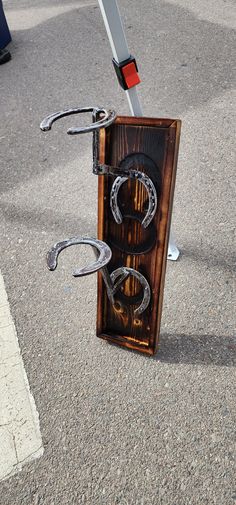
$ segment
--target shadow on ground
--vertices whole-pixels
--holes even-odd
[[[164,362],[170,363],[193,364],[234,367],[236,363],[236,340],[234,337],[209,335],[199,335],[179,334],[175,335],[166,333],[163,333],[160,338],[160,343],[158,352],[154,359]]]

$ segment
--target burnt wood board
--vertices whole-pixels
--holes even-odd
[[[112,249],[112,258],[107,267],[110,273],[117,268],[124,266],[134,268],[144,275],[148,281],[151,289],[151,300],[149,305],[143,313],[138,316],[134,316],[134,310],[142,298],[142,288],[138,280],[131,276],[124,282],[115,296],[115,305],[111,304],[107,296],[106,290],[100,271],[98,275],[97,313],[97,336],[119,345],[153,355],[157,350],[160,327],[169,234],[175,181],[181,124],[181,120],[127,117],[119,116],[110,127],[99,131],[99,163],[119,167],[126,157],[133,154],[134,158],[137,153],[144,155],[143,159],[138,166],[133,167],[143,172],[151,178],[157,192],[158,202],[156,213],[152,221],[146,229],[140,224],[148,208],[148,194],[144,186],[134,179],[130,179],[123,184],[119,191],[119,204],[123,217],[123,222],[119,225],[115,221],[110,208],[110,193],[115,177],[110,175],[98,175],[98,239],[105,241]]]

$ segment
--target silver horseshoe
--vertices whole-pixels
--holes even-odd
[[[97,239],[84,237],[74,237],[76,238],[67,239],[63,241],[56,243],[52,248],[47,254],[47,265],[50,271],[54,271],[57,267],[58,261],[58,257],[61,251],[68,247],[73,245],[86,244],[91,245],[96,252],[96,261],[85,267],[77,269],[73,272],[73,276],[78,277],[88,275],[94,273],[103,268],[108,264],[111,259],[112,255],[111,249],[106,243],[101,241]]]
[[[104,282],[106,286],[108,297],[112,304],[115,304],[114,297],[114,287],[118,289],[121,283],[127,278],[129,274],[127,272],[123,272],[123,274],[115,286],[111,280],[111,278],[107,268],[107,265],[111,259],[112,255],[110,247],[104,242],[94,238],[80,237],[75,237],[56,243],[47,254],[47,265],[50,271],[54,271],[57,267],[58,261],[58,257],[61,251],[68,247],[73,245],[86,244],[90,245],[93,249],[96,257],[96,261],[89,265],[80,269],[76,269],[73,273],[73,277],[80,277],[92,274],[100,270],[102,274]]]
[[[136,270],[132,268],[126,267],[120,267],[115,270],[110,274],[111,280],[115,287],[114,288],[114,294],[119,288],[121,283],[119,281],[118,287],[116,287],[115,283],[116,279],[126,273],[133,276],[138,279],[143,288],[143,298],[141,303],[134,311],[134,315],[139,315],[145,311],[148,306],[150,302],[151,296],[151,292],[149,284],[147,280],[141,273]],[[123,281],[125,279],[122,279],[122,283]]]
[[[147,228],[152,220],[156,212],[157,206],[157,193],[154,185],[151,179],[147,175],[142,172],[134,170],[129,170],[129,177],[122,177],[118,176],[113,183],[110,194],[110,207],[114,218],[117,223],[120,224],[122,223],[123,219],[121,212],[118,205],[118,193],[121,186],[130,178],[135,179],[141,182],[147,190],[149,199],[149,203],[148,210],[141,224],[145,228]]]
[[[107,266],[112,256],[111,248],[104,242],[94,238],[80,237],[75,237],[56,243],[47,254],[47,265],[49,270],[53,271],[57,268],[59,255],[64,249],[73,245],[86,244],[92,246],[97,260],[83,268],[77,269],[73,272],[73,277],[79,277],[86,276],[101,270],[104,282],[106,286],[107,294],[110,301],[113,305],[115,304],[114,296],[124,281],[131,275],[132,275],[138,279],[143,287],[144,293],[142,302],[138,308],[134,310],[134,314],[141,314],[146,309],[150,302],[151,293],[149,285],[145,277],[137,271],[131,268],[125,267],[121,267],[115,270],[110,275],[108,271]]]
[[[67,134],[72,135],[86,133],[94,131],[99,129],[108,127],[109,125],[113,123],[116,117],[116,111],[112,110],[107,111],[106,109],[97,107],[85,107],[81,108],[70,109],[63,111],[59,111],[48,116],[41,122],[40,127],[41,131],[47,131],[51,130],[52,124],[57,120],[67,116],[82,113],[86,113],[91,112],[94,120],[99,113],[105,115],[101,119],[94,122],[88,126],[84,127],[72,127],[67,130]]]

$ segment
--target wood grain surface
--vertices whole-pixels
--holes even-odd
[[[138,181],[129,179],[121,187],[119,193],[119,206],[123,216],[122,224],[116,224],[110,208],[110,193],[115,177],[108,175],[99,175],[98,180],[98,239],[105,241],[112,248],[112,258],[108,266],[109,273],[121,266],[131,267],[137,270],[146,277],[151,289],[151,301],[146,310],[140,316],[135,316],[134,310],[139,304],[143,296],[142,288],[138,280],[131,276],[125,281],[115,296],[115,305],[111,304],[107,296],[105,286],[100,272],[98,276],[97,329],[97,336],[114,343],[150,354],[154,354],[157,349],[160,326],[170,224],[174,190],[181,122],[179,120],[125,117],[118,117],[110,128],[100,130],[99,137],[99,162],[116,167],[125,165],[127,157],[135,162],[132,168],[144,172],[154,183],[158,200],[157,211],[152,221],[146,229],[142,226],[141,222],[145,215],[148,207],[148,195],[144,186]]]

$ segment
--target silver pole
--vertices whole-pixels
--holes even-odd
[[[98,0],[103,19],[113,54],[114,59],[119,63],[129,58],[130,54],[127,43],[118,6],[116,0]],[[126,90],[126,93],[130,109],[132,115],[140,117],[143,116],[142,108],[139,99],[136,86]],[[169,245],[168,248],[168,259],[175,261],[179,255],[179,251],[175,243],[172,232],[170,229]]]

